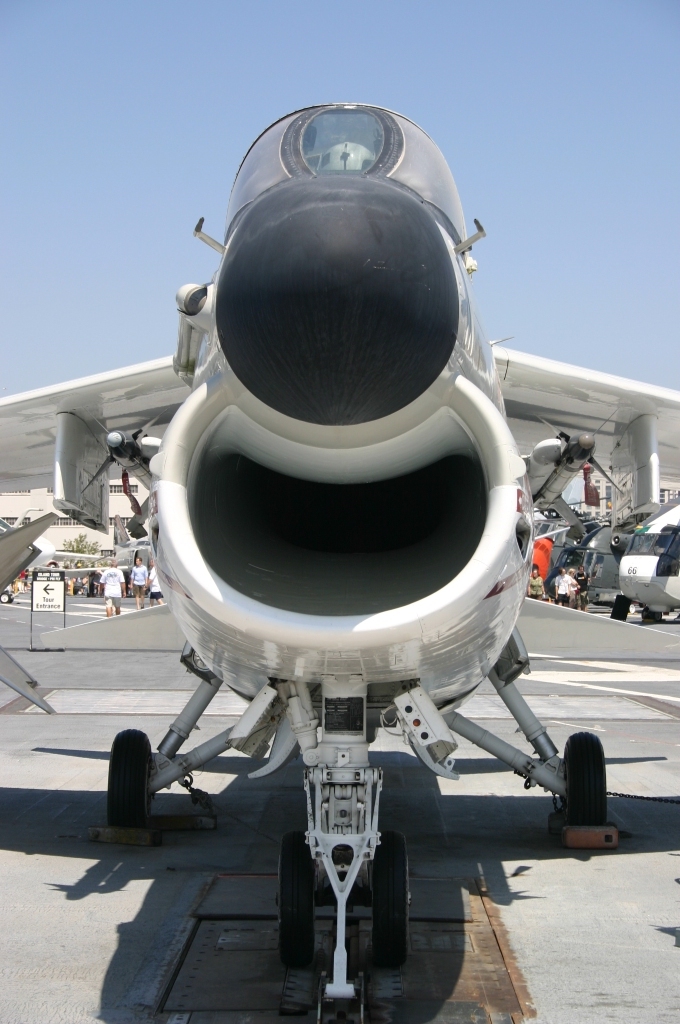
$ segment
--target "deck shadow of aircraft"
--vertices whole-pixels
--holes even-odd
[[[102,751],[82,749],[76,749],[41,747],[36,747],[31,749],[37,753],[46,753],[66,756],[108,761],[110,757],[109,751]]]
[[[133,920],[118,924],[118,945],[108,965],[101,990],[99,1019],[109,1024],[117,1024],[143,1004],[150,1008],[159,1001],[162,966],[154,979],[139,950],[152,954],[165,939],[169,922],[177,921],[176,907],[183,904],[218,872],[276,874],[280,837],[286,830],[306,828],[305,808],[301,793],[302,761],[294,761],[274,777],[252,780],[245,777],[257,765],[243,756],[221,756],[210,764],[211,773],[231,776],[225,787],[213,795],[218,813],[218,829],[212,832],[165,833],[163,846],[156,848],[98,846],[87,842],[87,825],[101,823],[105,813],[105,794],[100,791],[0,789],[0,847],[30,855],[79,858],[90,862],[77,882],[62,883],[57,871],[45,884],[63,893],[67,903],[123,891],[131,882],[145,880],[151,883]],[[381,827],[405,832],[413,876],[444,879],[479,876],[480,869],[495,903],[502,907],[520,900],[537,899],[528,877],[524,891],[511,890],[503,863],[514,860],[526,865],[527,860],[589,859],[589,852],[564,850],[546,826],[552,798],[520,789],[516,796],[441,794],[436,777],[424,770],[410,753],[384,751],[370,756],[384,767],[386,784],[381,802]],[[621,843],[619,854],[677,850],[677,832],[663,805],[609,799],[610,817],[624,824],[634,835]],[[190,809],[186,795],[163,792],[154,801],[154,813],[185,813]],[[54,799],[65,800],[65,810],[53,821]],[[88,756],[88,751],[73,751],[74,756]],[[451,976],[452,992],[457,977]]]
[[[511,767],[496,759],[488,756],[479,758],[456,758],[456,770],[462,775],[471,775],[505,773],[512,772]],[[42,747],[34,747],[33,752],[44,753],[98,760],[109,760],[110,756],[109,751]],[[633,757],[606,757],[607,765],[647,763],[662,761],[668,761],[668,757],[661,755]],[[230,774],[232,770],[228,757],[219,756],[203,767],[202,771],[218,774]]]

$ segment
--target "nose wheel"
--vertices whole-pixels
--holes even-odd
[[[285,966],[292,968],[303,968],[310,964],[313,958],[315,942],[314,925],[315,912],[314,891],[314,864],[304,831],[292,831],[283,835],[279,863],[279,931],[280,957]]]
[[[397,968],[406,961],[408,950],[408,920],[409,908],[408,863],[405,837],[397,831],[383,832],[373,860],[372,875],[372,897],[373,915],[372,938],[372,960],[376,967]],[[315,932],[314,865],[304,832],[294,831],[283,835],[279,861],[279,939],[281,960],[289,968],[305,968],[313,960],[315,945]]]
[[[397,968],[406,961],[408,949],[408,918],[409,906],[408,863],[405,836],[399,832],[387,831],[381,834],[380,843],[376,850],[373,863],[372,886],[373,919],[372,934],[372,957],[375,967]]]
[[[114,740],[111,751],[109,766],[107,804],[107,821],[110,826],[134,828],[145,828],[149,814],[151,798],[148,791],[148,783],[151,766],[151,750],[148,736],[139,730],[130,729],[118,733]]]

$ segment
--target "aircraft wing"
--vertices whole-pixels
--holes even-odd
[[[100,436],[116,428],[131,431],[143,426],[147,429],[164,427],[189,393],[188,387],[178,379],[172,368],[172,356],[0,399],[0,429],[3,441],[0,465],[0,490],[24,489],[51,485],[54,475],[54,454],[58,412],[73,412]]]
[[[587,431],[596,434],[596,454],[602,465],[608,465],[610,456],[632,422],[647,413],[655,416],[661,479],[665,486],[680,488],[680,392],[496,346],[494,354],[510,427],[522,453],[528,455],[535,444],[561,430],[569,434]]]
[[[40,555],[40,548],[35,545],[36,540],[49,528],[57,517],[55,513],[49,513],[22,526],[5,530],[0,536],[0,591],[4,590],[10,583]]]

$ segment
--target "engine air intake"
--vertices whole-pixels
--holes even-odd
[[[410,474],[383,481],[342,485],[301,480],[267,469],[243,456],[224,452],[209,445],[193,465],[189,486],[190,513],[197,544],[208,565],[235,590],[268,605],[302,613],[337,616],[374,613],[412,603],[444,587],[464,568],[478,546],[486,520],[486,487],[480,463],[465,455],[452,455]]]

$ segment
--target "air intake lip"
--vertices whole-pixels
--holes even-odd
[[[247,389],[268,406],[297,420],[324,425],[359,424],[390,415],[421,396],[444,369],[454,347],[458,325],[459,303],[453,265],[435,218],[427,206],[413,194],[393,183],[363,178],[294,180],[272,188],[245,210],[231,240],[223,262],[217,289],[216,316],[219,338],[229,365]]]

